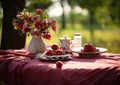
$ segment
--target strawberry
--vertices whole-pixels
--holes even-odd
[[[57,50],[56,53],[56,55],[64,55],[64,52],[60,50]]]
[[[84,50],[85,52],[89,52],[93,50],[93,45],[91,44],[85,44],[84,46]]]
[[[97,50],[94,46],[93,48],[93,52],[97,52]]]
[[[57,61],[56,64],[57,69],[58,68],[62,68],[63,64],[61,61]]]
[[[54,50],[58,50],[60,47],[56,44],[54,44],[50,47]]]
[[[66,51],[65,54],[73,54],[72,51]]]
[[[52,50],[48,50],[45,54],[50,56],[54,56],[52,55],[54,54]]]
[[[99,51],[95,48],[97,47],[95,47],[91,44],[86,44],[85,43],[84,48],[81,52],[96,52]]]

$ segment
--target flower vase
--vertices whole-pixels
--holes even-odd
[[[34,36],[33,36],[30,42],[28,47],[28,51],[31,53],[44,53],[45,49],[46,51],[46,46],[41,36],[36,36],[38,37]]]

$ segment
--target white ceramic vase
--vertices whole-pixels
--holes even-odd
[[[46,50],[46,46],[41,36],[36,36],[38,37],[33,36],[30,42],[28,47],[28,51],[32,53],[42,53]]]

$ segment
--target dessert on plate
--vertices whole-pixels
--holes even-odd
[[[89,52],[87,53],[93,52],[91,53],[95,52],[99,52],[99,49],[98,49],[94,46],[91,44],[85,44],[83,48],[82,50],[81,48],[81,52]]]
[[[77,53],[79,53],[79,57],[88,58],[95,58],[100,56],[100,53],[105,52],[103,51],[104,49],[101,50],[101,48],[96,47],[92,44],[85,44],[81,50],[81,51]]]
[[[64,55],[65,53],[61,50],[59,45],[55,44],[54,43],[51,47],[51,49],[46,50],[45,54],[49,56],[58,55]]]
[[[43,60],[53,61],[54,60],[67,60],[71,58],[71,53],[73,52],[63,52],[60,46],[56,44],[52,44],[50,48],[51,49],[47,49],[44,54],[40,55],[39,58]]]

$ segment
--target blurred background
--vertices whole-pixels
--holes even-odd
[[[25,6],[26,4],[26,9],[30,12],[35,12],[36,7],[37,8],[41,8],[47,11],[51,17],[57,20],[58,26],[59,29],[58,29],[57,33],[53,33],[52,35],[52,39],[50,40],[45,40],[45,43],[49,44],[58,43],[59,45],[59,38],[64,37],[64,35],[66,35],[72,39],[73,39],[74,35],[74,33],[82,33],[82,45],[86,44],[87,43],[91,43],[98,47],[103,47],[108,49],[108,52],[115,53],[120,53],[120,36],[119,38],[120,32],[120,0],[80,0],[26,0]],[[0,38],[1,40],[2,25],[2,21],[3,13],[1,5],[0,8]],[[26,42],[26,46],[28,45],[31,38],[31,36],[28,36]]]

